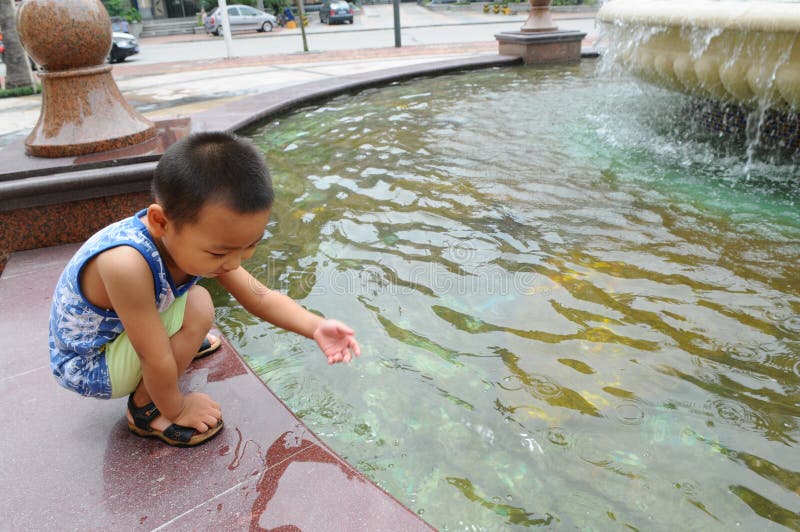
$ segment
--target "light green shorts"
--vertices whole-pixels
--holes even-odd
[[[141,366],[139,358],[130,341],[127,333],[124,332],[106,346],[105,356],[111,382],[112,398],[117,398],[127,396],[135,390],[142,378]],[[179,331],[183,323],[188,293],[186,293],[176,299],[170,307],[160,314],[163,323],[170,337]]]

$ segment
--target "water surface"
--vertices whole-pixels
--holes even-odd
[[[265,239],[247,266],[259,279],[288,293],[312,311],[343,319],[356,329],[364,354],[355,364],[329,367],[310,341],[259,322],[239,309],[212,284],[220,326],[259,375],[333,449],[434,526],[443,530],[505,530],[531,528],[755,530],[800,527],[800,454],[798,450],[800,402],[800,172],[797,158],[765,153],[748,163],[743,144],[692,131],[683,96],[597,75],[592,62],[578,67],[553,69],[496,69],[417,80],[340,97],[248,132],[264,150],[274,176],[278,198]]]

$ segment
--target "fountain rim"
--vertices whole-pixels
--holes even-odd
[[[602,6],[598,13],[597,18],[601,23],[629,25],[648,24],[646,25],[689,27],[699,29],[728,29],[733,30],[778,33],[800,33],[800,3],[754,2],[730,2],[685,0],[677,1],[656,0],[645,2],[638,0],[613,0]]]

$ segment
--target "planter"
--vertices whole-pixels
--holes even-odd
[[[143,26],[143,22],[131,22],[133,23],[129,23],[129,33],[138,39],[142,31]]]

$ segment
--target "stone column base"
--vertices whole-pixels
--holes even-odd
[[[154,124],[135,110],[123,97],[111,74],[110,64],[50,72],[46,71],[40,74],[43,83],[42,106],[39,120],[25,141],[26,153],[33,156],[52,158],[82,155],[132,146],[154,137],[157,133]]]
[[[538,33],[526,32],[505,32],[494,35],[499,45],[499,54],[516,56],[521,57],[526,65],[550,64],[576,62],[580,61],[581,55],[581,43],[586,33],[578,31],[563,30],[559,31]]]

